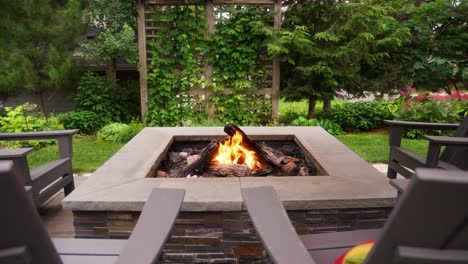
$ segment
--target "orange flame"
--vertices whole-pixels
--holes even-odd
[[[242,134],[238,131],[236,131],[235,135],[229,139],[224,142],[220,143],[217,154],[214,159],[216,161],[221,164],[245,164],[252,170],[263,167],[261,163],[257,159],[255,151],[250,150],[241,145],[242,139],[243,141]]]

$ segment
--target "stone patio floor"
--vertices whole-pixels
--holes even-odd
[[[75,234],[73,226],[73,216],[71,210],[67,209],[63,209],[61,203],[64,197],[63,191],[51,199],[45,207],[41,208],[39,212],[44,223],[47,229],[50,236],[52,237],[69,238],[73,238]],[[387,164],[378,163],[373,165],[376,169],[383,173],[384,178],[387,170]],[[89,173],[85,176],[74,176],[76,186],[77,186],[84,182],[89,177]]]

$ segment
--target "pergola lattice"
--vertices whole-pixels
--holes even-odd
[[[140,84],[141,108],[141,114],[143,119],[147,116],[148,108],[148,90],[147,75],[149,68],[148,66],[151,61],[151,56],[147,56],[153,52],[148,45],[148,41],[154,38],[156,31],[160,29],[151,17],[154,13],[155,8],[160,8],[166,6],[189,5],[200,5],[200,1],[188,0],[183,1],[177,0],[136,0],[136,6],[138,13],[138,32]],[[215,25],[215,21],[214,12],[215,6],[228,5],[268,5],[273,6],[274,18],[273,24],[276,31],[281,27],[281,0],[204,0],[205,19],[207,27],[205,35],[207,37],[214,33]],[[276,57],[267,62],[271,64],[271,80],[267,80],[261,89],[258,89],[248,94],[258,95],[271,102],[272,108],[272,119],[278,118],[279,102],[280,60]],[[210,89],[198,89],[189,90],[189,94],[199,98],[201,95],[206,101],[211,93]],[[205,80],[211,81],[211,77],[213,73],[213,66],[205,62],[204,75]],[[229,88],[222,92],[229,95]]]

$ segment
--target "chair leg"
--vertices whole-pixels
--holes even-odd
[[[387,177],[390,179],[396,179],[397,177],[397,171],[396,171],[391,168],[390,169],[390,164],[387,171]]]
[[[73,176],[70,177],[72,177],[72,181],[68,184],[65,186],[64,187],[64,195],[66,196],[72,192],[75,188]]]

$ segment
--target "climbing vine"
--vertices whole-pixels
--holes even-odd
[[[157,32],[155,39],[148,43],[152,49],[152,61],[150,65],[151,71],[148,76],[148,87],[149,93],[148,110],[148,119],[153,125],[164,126],[172,126],[179,125],[182,121],[192,118],[191,105],[188,103],[189,97],[186,92],[192,87],[203,82],[202,76],[203,66],[201,60],[199,59],[200,53],[203,49],[205,25],[204,20],[204,11],[198,6],[178,6],[174,7],[169,7],[164,10],[156,10],[154,17],[155,21],[163,25],[162,29]]]
[[[254,94],[257,90],[271,86],[271,69],[265,65],[272,60],[266,56],[265,40],[271,36],[272,18],[266,8],[238,6],[217,7],[215,13],[218,18],[214,33],[208,38],[204,37],[206,27],[203,8],[199,6],[175,6],[157,10],[153,19],[163,26],[149,44],[152,49],[152,61],[150,65],[151,69],[148,76],[149,102],[149,120],[153,125],[168,126],[180,125],[183,121],[194,119],[193,114],[201,110],[208,110],[206,106],[197,108],[188,92],[192,89],[210,89],[212,93],[206,102],[211,106],[210,112],[216,119],[225,122],[234,122],[242,125],[259,123],[271,115],[271,103],[262,95]],[[207,82],[203,77],[205,62],[213,65],[212,83]]]
[[[211,55],[209,61],[213,64],[214,70],[213,80],[215,84],[214,93],[209,99],[217,104],[216,114],[222,122],[232,122],[244,125],[258,123],[271,115],[271,104],[260,101],[261,96],[248,94],[269,85],[270,74],[264,63],[272,60],[266,56],[265,40],[273,33],[267,21],[273,22],[272,16],[261,7],[250,7],[228,6],[219,11],[229,13],[229,19],[222,19],[216,26],[216,30],[209,42],[208,48]],[[231,89],[230,95],[223,93],[227,89]]]

